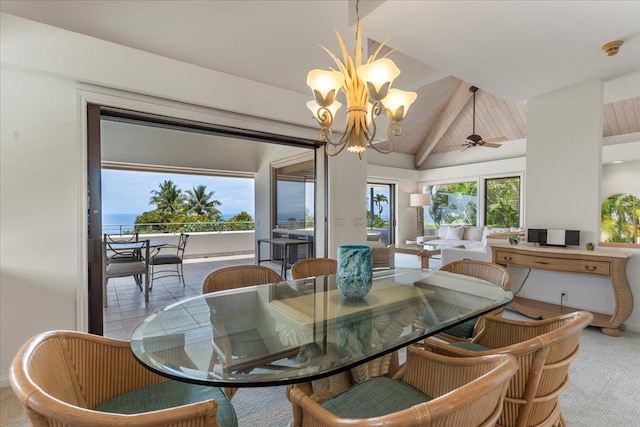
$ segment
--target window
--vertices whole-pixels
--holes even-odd
[[[628,194],[614,194],[606,199],[602,204],[601,213],[601,242],[640,244],[640,226],[639,222],[640,214],[640,200],[635,196]]]
[[[276,223],[274,228],[287,229],[302,229],[314,227],[314,183],[315,179],[314,164],[313,160],[307,161],[275,169],[276,194],[275,213]]]
[[[427,191],[431,197],[431,203],[428,209],[425,213],[425,228],[439,228],[441,224],[461,224],[476,225],[477,221],[478,197],[478,185],[476,181],[432,185],[427,187]]]
[[[492,227],[519,227],[520,223],[520,177],[504,177],[500,178],[485,179],[485,225]]]

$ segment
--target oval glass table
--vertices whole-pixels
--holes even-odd
[[[176,303],[145,319],[134,331],[131,338],[131,348],[136,358],[149,369],[163,376],[186,382],[223,387],[252,387],[291,384],[329,376],[369,361],[508,304],[514,298],[511,292],[489,282],[447,272],[413,269],[393,269],[374,272],[373,287],[362,300],[348,300],[337,290],[334,275],[316,277],[209,293]]]

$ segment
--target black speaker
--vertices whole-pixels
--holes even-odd
[[[539,241],[539,229],[528,229],[527,234],[527,242],[534,243],[538,243]]]
[[[565,243],[566,245],[579,246],[580,244],[580,231],[578,230],[565,230]]]

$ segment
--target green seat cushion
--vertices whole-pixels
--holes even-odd
[[[472,351],[482,351],[491,350],[491,348],[477,344],[469,342],[454,342],[456,343],[451,343],[451,345],[467,350]]]
[[[323,407],[338,416],[345,418],[358,418],[365,419],[394,413],[431,400],[430,398],[407,384],[387,377],[376,377],[354,386],[322,403]]]
[[[204,386],[170,380],[165,382],[135,390],[115,397],[104,402],[97,406],[95,410],[103,412],[122,414],[136,414],[165,409],[213,399],[217,400],[218,405],[217,414],[217,422],[222,427],[237,427],[238,423],[234,409],[226,395],[218,387]]]
[[[473,332],[477,319],[471,319],[453,327],[445,330],[445,332],[458,337],[470,338],[473,336]]]

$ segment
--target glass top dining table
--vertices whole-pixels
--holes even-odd
[[[514,298],[511,292],[487,281],[447,272],[415,269],[374,270],[372,289],[360,300],[347,300],[336,287],[336,275],[330,275],[215,292],[187,299],[167,307],[149,317],[136,327],[131,338],[131,348],[136,358],[149,369],[163,376],[186,382],[223,387],[245,387],[268,386],[298,383],[328,376],[364,363],[508,304]]]

